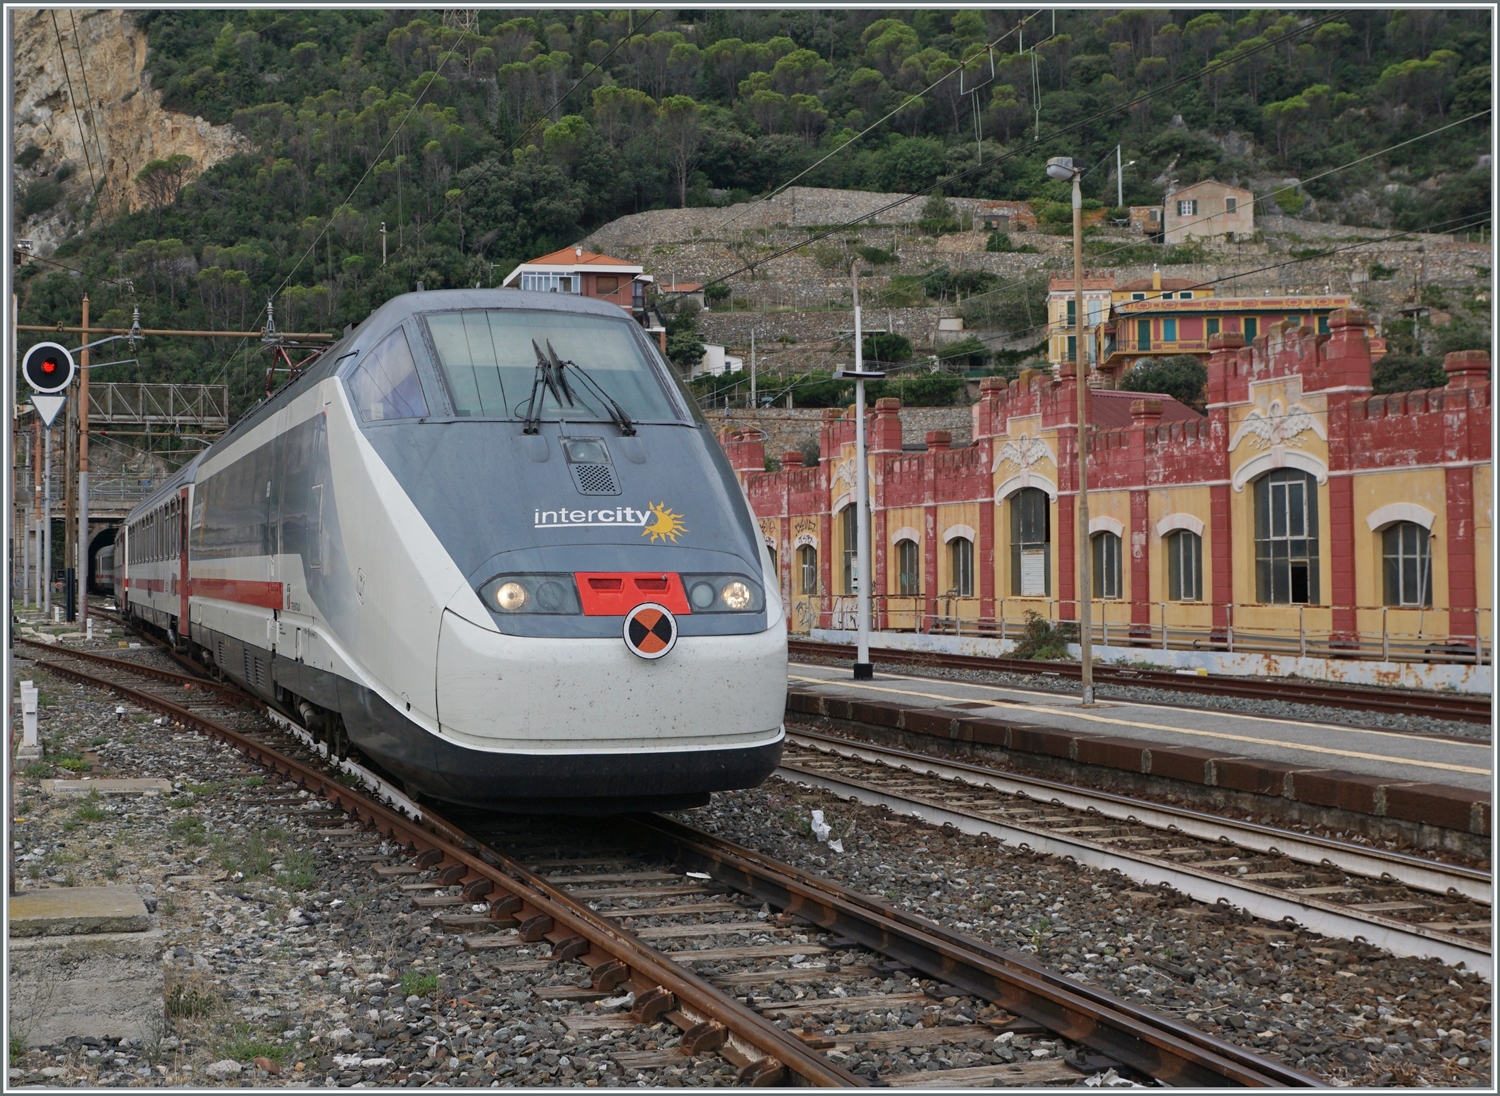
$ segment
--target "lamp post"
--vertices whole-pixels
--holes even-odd
[[[1088,437],[1088,393],[1084,336],[1084,301],[1082,264],[1081,177],[1085,168],[1080,160],[1064,157],[1054,157],[1048,160],[1047,172],[1051,178],[1072,183],[1073,235],[1075,287],[1075,346],[1074,361],[1077,407],[1078,493],[1076,550],[1079,602],[1079,632],[1081,671],[1081,705],[1087,707],[1094,705],[1091,641],[1091,556],[1087,469]]]
[[[1121,146],[1117,144],[1116,155],[1117,199],[1117,208],[1123,208],[1123,170],[1121,160]],[[1123,165],[1124,166],[1134,166],[1137,161],[1131,161]]]
[[[856,389],[856,557],[857,579],[856,602],[857,624],[857,655],[853,670],[854,680],[868,680],[874,676],[869,650],[870,588],[868,482],[864,384],[866,380],[883,379],[884,371],[866,371],[863,366],[861,312],[858,295],[858,260],[851,265],[854,309],[854,370],[837,370],[833,375],[835,379],[854,379]]]

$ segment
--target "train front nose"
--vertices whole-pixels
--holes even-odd
[[[760,632],[730,635],[675,634],[669,645],[658,613],[637,613],[633,638],[624,614],[607,618],[612,635],[581,638],[511,635],[450,607],[442,621],[437,663],[438,716],[444,749],[438,765],[450,787],[447,796],[464,801],[601,799],[633,803],[676,796],[687,802],[704,802],[708,792],[756,785],[773,771],[780,758],[786,679],[785,623],[778,618]]]

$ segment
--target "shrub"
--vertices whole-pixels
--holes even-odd
[[[1026,610],[1025,623],[1021,637],[1017,640],[1012,656],[1023,659],[1058,660],[1071,658],[1066,645],[1079,641],[1077,625],[1067,622],[1051,623],[1034,610]]]
[[[909,373],[903,372],[887,379],[867,385],[867,398],[871,400],[886,397],[895,397],[901,400],[904,406],[952,406],[960,401],[960,397],[964,390],[964,379],[957,373],[923,371]]]
[[[889,250],[871,246],[863,246],[856,249],[861,258],[872,265],[885,265],[898,262],[898,257],[894,250]]]
[[[898,334],[888,332],[865,335],[863,341],[863,351],[866,364],[877,363],[891,363],[909,361],[912,357],[912,346],[910,340]]]
[[[990,232],[986,242],[986,252],[1012,252],[1014,247],[1008,233],[996,230]]]
[[[960,225],[953,205],[939,193],[934,193],[924,205],[922,215],[918,222],[919,227],[925,232],[934,235],[958,231]]]
[[[973,370],[982,369],[990,358],[990,351],[976,336],[968,336],[942,347],[938,352],[938,358],[946,365]]]
[[[1413,354],[1387,354],[1374,364],[1372,371],[1372,385],[1374,393],[1378,395],[1440,387],[1446,383],[1446,375],[1439,359]]]
[[[717,305],[729,300],[731,293],[731,286],[725,282],[719,282],[705,287],[704,293],[706,301],[713,305]]]

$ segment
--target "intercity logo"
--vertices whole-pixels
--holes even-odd
[[[676,543],[680,535],[688,531],[682,516],[661,503],[650,503],[644,511],[629,506],[601,509],[534,510],[534,528],[575,527],[640,527],[642,536],[649,536],[652,542],[668,541]]]

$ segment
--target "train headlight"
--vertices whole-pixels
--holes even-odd
[[[495,601],[502,610],[513,612],[523,609],[528,601],[528,595],[526,589],[519,583],[512,581],[500,584],[495,593]]]
[[[547,615],[576,615],[582,612],[574,576],[566,573],[512,573],[495,576],[478,588],[480,596],[491,609],[504,614]]]
[[[747,609],[751,605],[752,597],[749,587],[743,582],[736,579],[726,584],[721,591],[721,595],[726,606],[731,610],[740,611]]]
[[[698,611],[705,611],[711,609],[719,595],[714,585],[706,581],[700,581],[692,586],[689,592],[689,597],[693,608]]]
[[[701,573],[697,574],[682,574],[681,578],[693,613],[758,612],[765,608],[764,594],[759,584],[744,576],[732,573]]]

